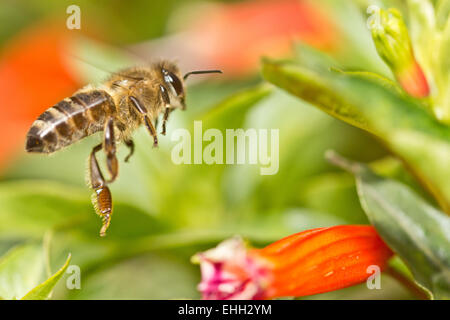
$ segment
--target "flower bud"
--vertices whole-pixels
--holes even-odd
[[[414,54],[407,28],[399,11],[395,9],[389,9],[387,10],[379,9],[379,19],[372,19],[370,26],[373,39],[378,53],[383,60],[387,63],[397,80],[406,92],[412,96],[418,98],[422,98],[429,95],[429,86],[421,67],[416,60]]]

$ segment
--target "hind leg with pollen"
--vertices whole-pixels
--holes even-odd
[[[112,213],[112,196],[107,184],[112,183],[116,178],[118,174],[118,161],[116,155],[116,147],[114,131],[114,123],[113,118],[108,118],[106,122],[105,122],[103,143],[95,147],[91,153],[90,158],[90,181],[91,187],[95,192],[93,200],[94,205],[97,214],[101,216],[103,220],[103,224],[100,233],[101,236],[105,236],[106,231],[109,227]],[[107,168],[110,174],[110,180],[106,181],[105,180],[99,166],[95,153],[101,150],[103,147],[106,157]]]
[[[106,184],[105,180],[101,171],[97,160],[95,154],[102,149],[102,143],[93,148],[89,158],[89,185],[94,191],[92,199],[96,213],[101,217],[102,217],[103,223],[102,227],[100,231],[100,236],[105,236],[107,230],[109,226],[112,213],[112,198],[111,193],[109,189]]]

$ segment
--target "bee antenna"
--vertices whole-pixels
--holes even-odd
[[[218,73],[222,73],[222,71],[220,70],[201,70],[197,71],[193,71],[189,72],[184,75],[183,80],[186,80],[188,76],[192,75],[193,74],[201,74]]]

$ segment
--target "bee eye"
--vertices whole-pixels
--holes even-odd
[[[171,72],[167,71],[168,70],[163,69],[163,73],[165,82],[169,85],[174,89],[177,96],[179,96],[183,94],[183,91],[182,84],[178,77]]]

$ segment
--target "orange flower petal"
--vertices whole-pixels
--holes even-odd
[[[266,293],[268,298],[284,296],[301,296],[315,294],[347,287],[362,282],[370,276],[366,269],[372,265],[376,265],[383,269],[392,252],[384,243],[378,235],[372,226],[337,226],[336,227],[313,229],[290,236],[274,243],[263,249],[254,250],[253,254],[263,257],[272,262],[272,281]]]

